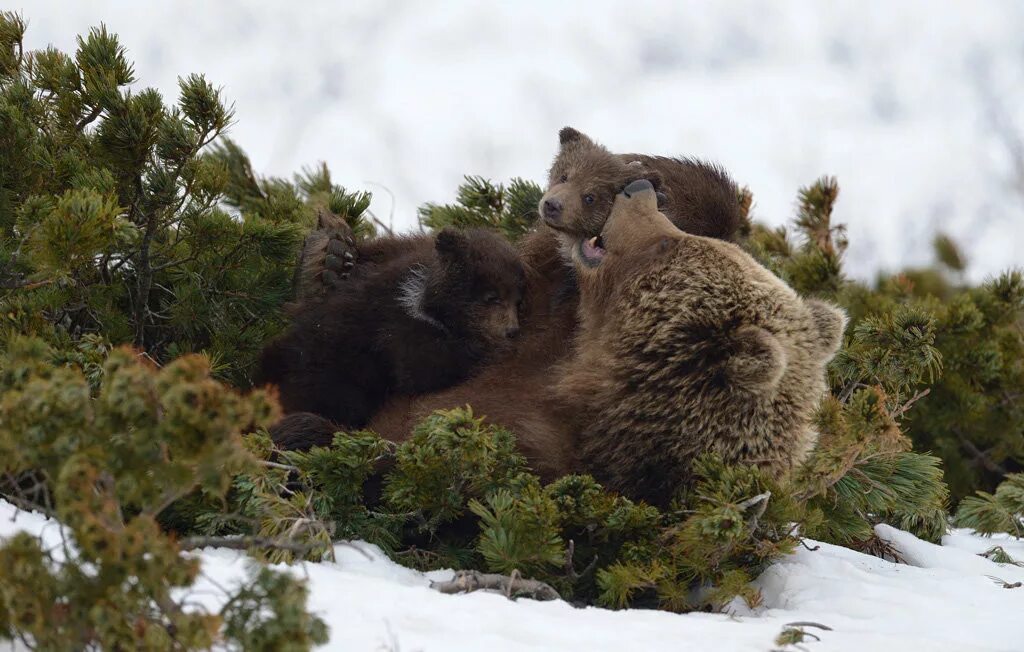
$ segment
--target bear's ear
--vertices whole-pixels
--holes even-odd
[[[766,330],[756,326],[747,325],[739,327],[732,335],[730,356],[726,364],[728,378],[731,383],[750,391],[763,391],[776,387],[786,368],[787,361],[785,351],[776,337]]]
[[[805,302],[810,311],[820,338],[820,350],[824,357],[830,358],[837,352],[842,343],[842,339],[848,319],[844,310],[836,305],[816,299],[807,299]]]
[[[626,167],[630,169],[631,174],[627,176],[626,186],[634,181],[643,179],[649,181],[653,186],[656,192],[657,204],[659,210],[665,207],[667,200],[667,195],[662,191],[663,177],[658,171],[645,167],[642,161],[635,160],[628,163]]]
[[[454,263],[460,262],[465,259],[469,244],[468,239],[465,233],[452,227],[446,227],[437,234],[435,241],[435,248],[441,260],[445,262]]]
[[[627,166],[629,172],[625,186],[634,181],[643,179],[649,181],[654,187],[655,191],[660,191],[663,184],[663,177],[658,171],[645,166],[642,161],[636,160],[628,163]]]
[[[573,143],[582,144],[593,144],[590,138],[581,132],[571,127],[565,126],[559,132],[559,141],[562,146]]]
[[[656,191],[660,192],[662,187],[663,181],[662,175],[655,170],[647,168],[649,169],[643,169],[637,179],[645,179],[651,183]]]

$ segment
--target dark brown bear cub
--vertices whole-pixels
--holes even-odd
[[[394,238],[401,253],[377,264],[365,266],[345,282],[347,286],[320,301],[298,306],[291,329],[263,350],[260,382],[278,385],[282,407],[287,412],[309,412],[329,419],[340,427],[361,428],[388,397],[421,393],[446,387],[465,379],[487,357],[506,349],[519,332],[518,307],[523,295],[524,272],[515,251],[503,238],[485,230],[458,231],[446,228],[435,237]],[[377,241],[370,248],[383,246]]]

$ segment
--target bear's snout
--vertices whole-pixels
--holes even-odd
[[[648,179],[639,179],[628,184],[623,191],[624,195],[628,198],[647,191],[654,192],[654,186]]]
[[[545,220],[549,222],[560,222],[563,211],[563,205],[560,200],[553,198],[544,201],[543,206],[542,215]]]

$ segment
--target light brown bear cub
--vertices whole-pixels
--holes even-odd
[[[690,464],[696,455],[713,450],[730,463],[754,464],[781,476],[805,459],[817,437],[811,426],[812,413],[827,389],[824,368],[840,346],[846,315],[834,305],[803,298],[734,244],[682,232],[658,211],[654,186],[642,180],[629,185],[617,198],[600,236],[580,243],[572,254],[580,283],[580,324],[575,351],[566,362],[555,390],[560,414],[572,432],[579,469],[591,473],[608,488],[657,504],[665,504],[678,488],[689,483]]]

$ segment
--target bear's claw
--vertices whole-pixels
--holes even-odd
[[[344,219],[325,210],[321,209],[318,214],[317,227],[307,235],[303,245],[293,282],[295,298],[299,299],[318,296],[338,288],[344,279],[348,277],[357,260],[354,235]]]

